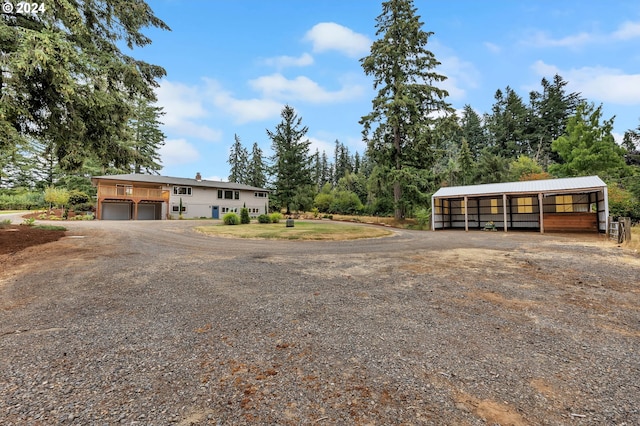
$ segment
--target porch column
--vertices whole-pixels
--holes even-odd
[[[503,216],[504,232],[507,232],[507,198],[506,193],[504,193],[502,199],[503,197]]]
[[[544,224],[543,203],[543,195],[544,194],[540,193],[538,194],[539,212],[540,233],[544,233]]]
[[[467,206],[468,197],[466,196],[464,196],[463,203],[464,203],[465,219],[465,231],[468,232],[468,204]]]
[[[138,218],[138,201],[134,201],[134,209],[133,220],[137,220]]]

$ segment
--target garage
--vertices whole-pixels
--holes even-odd
[[[131,218],[132,203],[124,202],[102,202],[102,220],[130,220]]]
[[[139,220],[156,220],[161,218],[161,203],[138,203],[137,218]]]

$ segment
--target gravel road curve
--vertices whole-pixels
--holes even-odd
[[[128,222],[93,221],[64,224],[69,228],[66,238],[2,258],[13,265],[0,278],[0,423],[4,425],[95,424],[159,425],[320,424],[388,425],[402,424],[509,425],[640,425],[640,257],[593,235],[444,231],[434,232],[396,231],[393,237],[343,242],[281,242],[216,238],[194,232],[192,227],[212,222],[186,221]]]

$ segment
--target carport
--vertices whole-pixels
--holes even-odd
[[[608,214],[608,196],[606,184],[597,176],[475,185],[440,188],[432,197],[432,230],[451,229],[483,229],[490,226],[505,231],[509,229],[529,229],[538,230],[542,233],[549,231],[605,232]]]

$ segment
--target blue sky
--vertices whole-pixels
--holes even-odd
[[[156,15],[171,27],[172,31],[146,30],[153,43],[133,53],[136,57],[164,67],[168,71],[157,90],[158,105],[164,107],[163,130],[168,139],[161,151],[164,176],[193,177],[199,171],[205,179],[226,180],[229,172],[228,153],[236,133],[248,150],[256,141],[267,155],[271,152],[266,129],[273,130],[281,120],[280,113],[285,104],[292,106],[309,129],[307,134],[313,149],[325,150],[331,159],[335,139],[347,145],[352,153],[365,151],[359,119],[370,111],[374,92],[371,79],[364,75],[359,60],[368,54],[371,42],[375,39],[375,19],[381,12],[381,0],[147,0]],[[449,78],[443,85],[450,93],[448,100],[458,110],[468,103],[481,114],[490,111],[496,90],[511,86],[527,103],[530,90],[539,90],[542,77],[552,79],[557,72],[569,83],[568,90],[579,92],[590,101],[603,105],[604,118],[616,116],[614,130],[618,140],[626,130],[638,127],[640,115],[640,4],[637,0],[492,1],[458,0],[414,0],[425,29],[434,33],[427,46],[442,64],[438,71]]]

